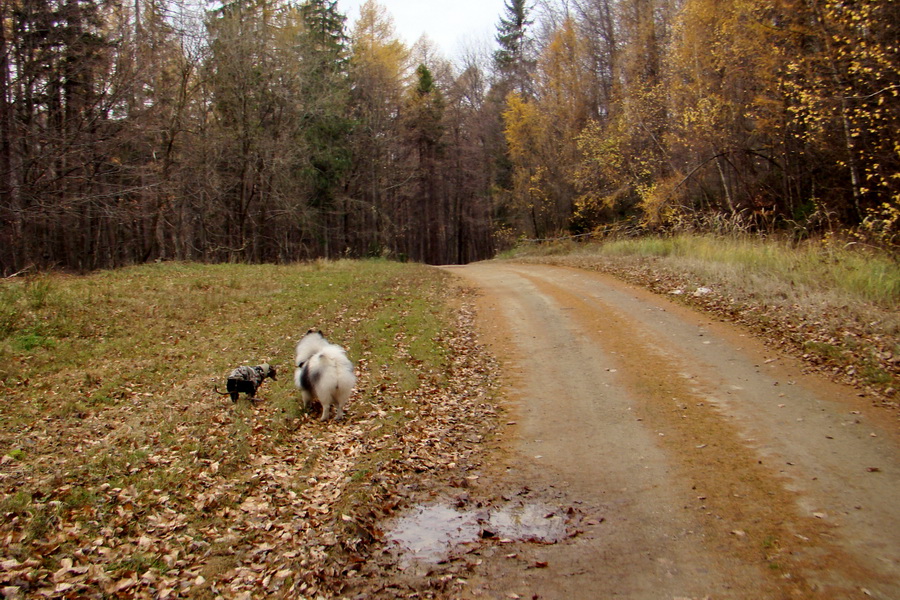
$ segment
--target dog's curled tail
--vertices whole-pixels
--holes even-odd
[[[352,364],[346,356],[342,349],[338,352],[332,353],[326,358],[330,359],[326,363],[323,375],[323,387],[331,392],[335,398],[338,398],[341,404],[346,403],[356,383],[356,379]]]

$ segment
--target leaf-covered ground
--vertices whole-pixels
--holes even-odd
[[[352,579],[380,536],[376,522],[402,504],[404,494],[435,478],[462,486],[497,418],[490,396],[495,368],[472,338],[471,313],[464,294],[437,270],[384,263],[337,263],[287,267],[161,265],[82,277],[51,276],[7,285],[0,415],[0,552],[0,589],[7,598],[170,598],[333,597]],[[345,421],[322,423],[298,409],[290,365],[295,341],[312,325],[349,349],[359,378]],[[279,380],[262,385],[259,403],[232,402],[211,390],[233,366],[267,360],[279,367]]]

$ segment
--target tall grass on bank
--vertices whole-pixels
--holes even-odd
[[[677,235],[668,237],[653,236],[615,239],[598,243],[585,244],[566,242],[517,249],[516,256],[589,255],[616,257],[659,257],[695,268],[710,270],[728,268],[734,273],[781,280],[791,285],[800,285],[819,290],[838,291],[860,301],[870,302],[886,308],[895,308],[900,302],[900,263],[888,256],[873,250],[811,241],[798,245],[789,241],[745,235],[725,236],[701,235]]]
[[[900,385],[900,284],[900,264],[894,258],[870,249],[819,241],[796,244],[789,241],[745,235],[722,236],[685,234],[668,237],[617,238],[593,243],[556,242],[520,248],[508,257],[606,271],[663,293],[682,292],[682,299],[708,309],[726,312],[770,337],[777,331],[779,340],[789,339],[792,346],[799,349],[805,359],[895,396]],[[689,293],[702,287],[712,291],[710,295]]]
[[[811,287],[837,289],[859,299],[888,307],[896,307],[900,301],[900,263],[886,256],[874,252],[812,243],[796,245],[783,241],[750,237],[689,236],[683,235],[667,238],[624,239],[603,244],[599,252],[609,255],[665,256],[711,264],[730,265],[763,276],[768,276]]]

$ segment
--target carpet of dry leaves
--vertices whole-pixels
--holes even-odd
[[[404,504],[404,497],[436,478],[464,487],[468,470],[477,466],[480,445],[497,424],[492,395],[496,367],[477,344],[472,332],[472,308],[457,294],[456,323],[441,335],[447,350],[446,372],[436,373],[419,367],[418,386],[405,392],[386,369],[372,369],[364,356],[357,362],[358,386],[354,395],[375,400],[351,405],[345,421],[321,423],[311,415],[289,417],[261,391],[262,401],[252,406],[242,400],[236,405],[210,391],[163,406],[149,393],[135,391],[115,410],[91,411],[77,423],[48,414],[17,433],[43,459],[27,463],[7,454],[1,459],[0,486],[5,498],[0,534],[0,590],[4,598],[321,598],[339,595],[347,580],[354,578],[381,538],[378,522]],[[102,482],[104,474],[79,471],[92,447],[125,454],[133,450],[138,429],[147,452],[129,461],[127,456],[110,457],[125,464],[133,479],[160,484],[118,487]],[[162,410],[190,414],[180,432],[163,444],[155,443],[152,423]],[[241,457],[223,457],[209,450],[224,445],[237,428],[246,433]],[[406,414],[391,427],[384,426],[391,406],[404,406]],[[397,357],[402,360],[409,340],[399,331],[393,339]],[[72,498],[77,492],[89,496],[78,502]]]

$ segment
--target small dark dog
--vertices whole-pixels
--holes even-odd
[[[214,385],[214,390],[221,395],[230,395],[233,402],[237,401],[240,393],[245,393],[251,401],[255,399],[255,395],[257,390],[268,376],[274,381],[277,381],[276,374],[276,369],[266,363],[256,366],[241,366],[234,369],[230,374],[227,380],[227,392],[220,392]]]

